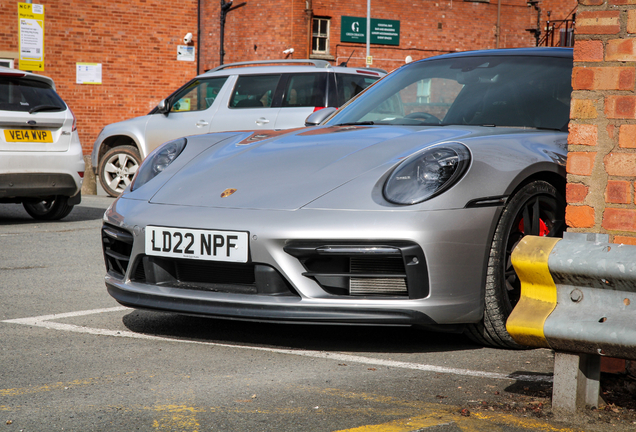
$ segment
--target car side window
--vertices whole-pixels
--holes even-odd
[[[197,79],[184,88],[173,97],[170,109],[170,112],[179,112],[200,111],[209,108],[213,103],[226,80],[227,76],[222,77],[217,77],[206,79]]]
[[[281,77],[280,73],[273,75],[245,75],[239,76],[229,102],[229,107],[234,109],[251,108],[268,108],[272,106],[273,97]]]
[[[326,73],[303,73],[301,74],[290,74],[285,91],[282,103],[282,107],[325,107]]]
[[[437,78],[430,78],[416,81],[399,92],[400,97],[404,107],[404,115],[410,115],[417,118],[416,113],[425,113],[433,115],[438,119],[444,119],[452,103],[453,103],[464,86],[453,79]]]
[[[361,75],[347,74],[342,74],[338,73],[336,77],[338,92],[338,106],[342,106],[346,102],[379,79],[379,77],[374,77]]]

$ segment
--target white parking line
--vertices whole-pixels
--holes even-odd
[[[492,379],[512,380],[530,382],[552,382],[552,376],[546,375],[503,374],[490,372],[444,367],[408,362],[404,362],[322,351],[280,349],[240,345],[236,345],[168,338],[124,331],[93,328],[56,322],[52,320],[112,312],[117,312],[131,309],[124,307],[112,307],[114,308],[97,309],[8,320],[0,321],[4,323],[17,324],[33,326],[56,330],[97,335],[130,338],[202,345],[235,349],[242,349],[333,360],[338,361],[415,370]]]

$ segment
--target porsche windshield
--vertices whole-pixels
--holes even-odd
[[[389,75],[355,100],[329,121],[328,125],[355,124],[432,125],[465,125],[525,127],[567,131],[571,91],[572,59],[565,57],[502,55],[496,56],[472,56],[443,58],[415,63],[404,67]]]

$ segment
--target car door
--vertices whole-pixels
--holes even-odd
[[[224,100],[228,98],[224,95],[229,93],[230,84],[227,76],[207,78],[197,78],[173,95],[168,102],[170,109],[167,114],[157,113],[150,115],[146,127],[145,134],[148,152],[169,140],[185,136],[203,134],[209,132],[212,120]]]
[[[270,129],[274,129],[280,109],[280,103],[276,100],[279,93],[278,88],[282,75],[283,74],[253,74],[239,75],[226,103],[218,109],[212,121],[211,132],[224,131]]]

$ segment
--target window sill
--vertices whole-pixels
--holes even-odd
[[[335,57],[333,55],[327,54],[319,54],[313,53],[309,55],[310,60],[311,59],[318,59],[331,61],[335,61]]]

